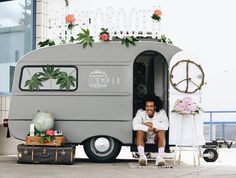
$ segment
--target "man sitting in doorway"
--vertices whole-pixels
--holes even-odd
[[[168,128],[169,125],[165,110],[163,108],[163,101],[157,96],[149,96],[145,98],[145,103],[144,109],[146,110],[140,109],[138,110],[133,120],[133,130],[136,131],[136,143],[138,151],[139,156],[140,156],[139,160],[139,164],[143,166],[147,166],[147,158],[145,154],[144,149],[145,141],[148,141],[149,144],[152,138],[154,143],[154,140],[158,148],[158,154],[156,158],[156,165],[158,166],[162,166],[166,163],[163,157],[165,146],[165,132]]]

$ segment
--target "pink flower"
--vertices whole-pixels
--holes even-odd
[[[193,103],[193,101],[191,97],[184,97],[182,100],[183,103],[188,104],[189,104]]]
[[[162,14],[161,10],[158,9],[154,11],[154,14],[157,16],[161,16]]]
[[[51,130],[47,130],[46,133],[46,135],[50,136],[54,136],[54,132],[51,128]]]
[[[181,111],[183,109],[183,105],[181,100],[179,99],[177,99],[175,103],[174,109],[177,111]]]
[[[109,35],[105,33],[104,33],[100,35],[100,39],[104,41],[108,41],[109,39]]]
[[[66,23],[71,24],[73,24],[75,22],[75,18],[74,15],[68,14],[70,15],[68,15],[65,17]]]

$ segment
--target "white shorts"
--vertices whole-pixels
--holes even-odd
[[[146,143],[155,143],[155,137],[157,135],[153,132],[147,132],[146,137]]]

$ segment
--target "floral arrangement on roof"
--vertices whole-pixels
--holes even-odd
[[[79,24],[74,24],[76,20],[73,14],[68,14],[65,18],[65,20],[68,25],[68,29],[72,30],[74,26],[75,26]]]
[[[161,19],[162,11],[160,9],[156,9],[155,11],[154,9],[154,12],[152,16],[152,20],[153,19],[157,21],[160,21]]]
[[[101,33],[100,31],[99,39],[106,42],[107,41],[109,41],[110,36],[109,35],[108,28],[104,29],[106,28],[101,28]]]
[[[174,108],[172,111],[172,112],[176,112],[180,114],[199,114],[199,113],[202,109],[198,106],[197,105],[193,100],[191,97],[187,96],[188,97],[185,97],[181,99],[177,99],[175,103]]]
[[[79,26],[79,24],[76,24],[76,19],[74,14],[69,14],[65,16],[65,20],[67,28],[66,30],[59,34],[59,44],[76,43],[82,44],[83,48],[85,48],[88,46],[92,47],[93,42],[95,41],[89,30],[90,29],[86,29],[80,28],[81,32],[77,34],[73,35],[72,31],[75,26]],[[135,42],[140,40],[137,36],[127,35],[126,37],[126,35],[122,37],[123,38],[118,37],[118,40],[120,40],[122,45],[124,45],[128,48],[130,46],[136,46]],[[110,40],[112,40],[116,39],[116,37],[111,39],[111,37],[109,33],[108,28],[101,28],[101,31],[99,35],[99,39],[102,41],[107,42]],[[55,41],[51,39],[46,39],[45,41],[41,41],[37,44],[41,47],[57,45]],[[156,9],[151,17],[153,19],[157,21],[161,20],[162,11],[160,9]],[[161,37],[156,37],[156,41],[163,43],[172,44],[172,41],[164,35],[159,36]],[[66,34],[65,38],[62,37],[61,34]],[[66,1],[66,6],[68,6],[68,1]]]

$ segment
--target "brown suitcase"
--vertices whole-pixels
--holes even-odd
[[[38,136],[27,136],[26,139],[26,145],[35,145],[50,146],[61,146],[65,141],[65,137],[63,136],[56,136],[55,139],[50,142],[46,142],[42,143],[40,141],[40,137]]]
[[[32,146],[21,144],[20,143],[17,147],[17,162],[20,163],[42,163],[61,164],[73,164],[75,157],[75,146]]]

